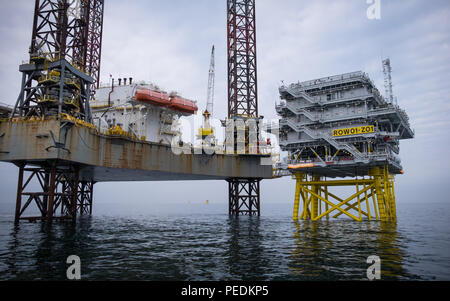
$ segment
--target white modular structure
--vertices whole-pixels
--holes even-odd
[[[413,138],[415,133],[410,127],[408,115],[398,106],[386,100],[379,92],[366,73],[359,71],[291,84],[279,88],[281,103],[275,106],[277,113],[281,116],[280,123],[280,148],[289,154],[283,163],[281,168],[294,167],[304,167],[304,171],[308,173],[332,177],[359,176],[367,175],[369,169],[375,166],[382,166],[388,164],[390,172],[395,174],[403,172],[399,157],[399,140]]]
[[[93,121],[96,126],[102,130],[114,129],[118,126],[124,131],[131,133],[143,140],[163,144],[171,144],[174,137],[180,136],[180,116],[190,116],[192,114],[172,108],[170,104],[160,104],[136,99],[137,90],[157,91],[157,93],[166,94],[157,87],[151,84],[142,83],[131,83],[131,78],[129,83],[122,84],[114,86],[100,87],[96,91],[94,100],[90,102],[93,117]]]

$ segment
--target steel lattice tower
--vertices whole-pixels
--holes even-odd
[[[227,0],[227,6],[228,16],[227,20],[228,52],[228,119],[239,116],[246,117],[258,117],[257,86],[256,40],[255,13],[255,0]]]
[[[103,20],[104,0],[79,0],[75,1],[63,0],[36,0],[34,14],[29,63],[21,65],[19,69],[23,73],[21,89],[16,105],[17,112],[20,117],[27,117],[36,116],[40,117],[65,113],[89,122],[91,117],[89,105],[89,100],[94,91],[93,83],[98,84],[99,78]]]
[[[39,54],[45,54],[52,60],[63,58],[75,63],[79,66],[83,64],[83,57],[85,56],[87,25],[87,0],[79,1],[80,6],[72,7],[67,0],[60,1],[56,0],[35,0],[35,9],[33,23],[33,27],[30,51],[30,56],[33,57]]]
[[[84,72],[93,77],[98,87],[100,68],[103,24],[104,4],[104,0],[79,0],[74,2],[67,0],[36,0],[31,44],[30,51],[31,56],[41,53],[45,53],[53,60],[64,58],[78,67]]]
[[[89,4],[89,17],[88,38],[87,42],[86,65],[86,72],[92,77],[97,88],[99,87],[100,77],[101,52],[103,29],[104,1],[105,0],[88,0]]]
[[[91,115],[89,101],[94,91],[94,83],[98,88],[100,66],[104,6],[104,0],[36,0],[35,5],[29,62],[21,65],[19,69],[22,73],[22,83],[20,93],[10,118],[24,121],[24,122],[48,118],[62,119],[69,115],[70,119],[79,122],[91,122]],[[57,216],[57,209],[61,211],[60,218],[76,219],[77,214],[91,214],[92,207],[93,180],[88,178],[80,179],[79,164],[52,160],[41,162],[32,162],[33,167],[29,167],[31,162],[26,161],[16,162],[19,170],[15,220],[19,221],[30,204],[35,202],[42,216],[30,218],[51,221]],[[50,147],[67,152],[64,141],[57,141],[51,132],[55,145]],[[37,192],[29,192],[29,183],[33,180],[39,182],[41,190]],[[73,123],[61,121],[61,132],[67,134]]]
[[[257,83],[256,42],[255,11],[255,0],[227,0],[227,46],[228,68],[228,119],[235,120],[240,119],[244,121],[258,118]],[[229,188],[229,215],[260,215],[260,179],[234,178],[227,180]],[[250,134],[247,126],[245,134],[245,145],[248,146]],[[233,125],[233,135],[237,134]]]

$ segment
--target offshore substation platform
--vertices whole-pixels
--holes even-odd
[[[361,221],[363,217],[385,221],[396,221],[396,214],[394,176],[403,172],[399,155],[399,140],[414,138],[414,132],[411,128],[406,112],[399,107],[393,95],[390,60],[386,59],[382,64],[385,77],[386,97],[383,97],[366,73],[354,72],[291,84],[279,88],[281,103],[276,106],[276,111],[281,116],[280,125],[280,148],[289,153],[284,162],[277,164],[280,170],[288,171],[296,181],[296,185],[293,218],[317,220],[322,218],[337,217],[344,214],[353,219]],[[332,192],[331,189],[340,186],[354,186],[354,192],[348,197],[338,196],[338,192]]]
[[[36,0],[35,7],[29,61],[19,66],[22,77],[21,89],[15,107],[3,107],[4,118],[0,120],[0,161],[13,163],[19,167],[15,221],[23,219],[51,221],[57,218],[75,221],[78,215],[92,214],[94,183],[108,181],[222,180],[227,180],[229,188],[229,215],[260,215],[260,181],[272,177],[271,155],[262,152],[267,143],[261,140],[259,131],[254,134],[250,125],[259,124],[257,104],[256,42],[254,0],[227,0],[228,48],[228,113],[226,120],[226,147],[209,143],[213,151],[209,153],[174,138],[180,134],[177,125],[180,117],[194,114],[198,109],[196,102],[174,94],[169,94],[152,85],[125,79],[100,87],[100,69],[103,26],[104,0],[80,0],[75,8],[69,0]],[[27,210],[32,204],[36,205],[41,214],[37,216],[27,216]],[[213,128],[204,127],[199,132],[208,136],[213,133]],[[256,139],[252,149],[252,139]],[[39,185],[29,185],[33,181]]]

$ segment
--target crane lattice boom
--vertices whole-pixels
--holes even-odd
[[[214,95],[215,75],[215,60],[214,56],[215,48],[213,44],[212,48],[210,65],[208,83],[207,98],[207,102],[206,111],[210,113],[212,116],[213,112]]]

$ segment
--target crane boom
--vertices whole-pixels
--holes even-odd
[[[207,95],[207,99],[205,111],[203,113],[203,127],[199,128],[199,131],[197,137],[202,140],[202,144],[215,145],[215,141],[214,132],[213,128],[211,127],[210,118],[213,112],[214,94],[215,71],[215,67],[214,54],[215,50],[214,45],[212,47],[210,64],[208,80]]]
[[[209,74],[208,80],[207,97],[207,101],[206,110],[211,116],[213,113],[214,94],[215,76],[215,59],[214,55],[215,49],[214,44],[212,47]]]

